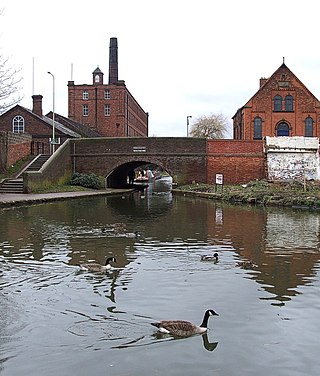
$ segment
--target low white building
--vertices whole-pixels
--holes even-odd
[[[267,172],[268,180],[297,180],[301,181],[314,180],[320,180],[319,149],[319,138],[315,137],[271,137],[267,136],[265,142],[265,149],[267,165]]]

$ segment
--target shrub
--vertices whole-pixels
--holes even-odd
[[[96,175],[94,173],[88,174],[86,174],[74,173],[71,178],[70,184],[72,185],[81,186],[88,188],[96,189],[100,189],[104,186],[103,185],[100,178]]]

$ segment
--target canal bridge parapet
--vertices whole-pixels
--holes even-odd
[[[85,173],[94,173],[107,177],[107,186],[116,188],[126,184],[129,171],[138,167],[144,164],[154,164],[166,171],[173,177],[175,182],[179,184],[188,184],[194,181],[199,182],[206,183],[207,179],[207,140],[203,138],[151,137],[146,138],[91,138],[75,139],[71,141],[71,154],[74,172]]]

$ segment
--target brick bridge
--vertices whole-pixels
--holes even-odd
[[[172,176],[176,182],[189,182],[194,181],[205,182],[207,173],[206,168],[206,139],[180,138],[97,138],[95,139],[87,139],[75,140],[73,144],[72,156],[73,164],[75,171],[82,173],[88,173],[92,172],[102,176],[107,176],[107,187],[120,187],[126,184],[129,171],[146,164],[154,164],[166,171]]]
[[[151,163],[157,165],[169,173],[178,184],[187,184],[193,181],[205,183],[214,181],[215,173],[223,173],[227,182],[247,181],[256,178],[263,178],[265,174],[263,149],[261,141],[209,140],[203,138],[153,137],[146,138],[102,138],[74,140],[72,150],[73,167],[75,171],[83,173],[94,172],[99,175],[107,176],[107,187],[119,187],[126,184],[129,171],[142,165]]]
[[[64,143],[47,162],[39,173],[27,173],[24,179],[24,191],[32,192],[34,187],[45,184],[50,184],[56,181],[66,179],[74,172],[85,173],[93,173],[106,177],[107,186],[115,188],[122,187],[126,184],[129,171],[145,164],[155,164],[169,173],[177,184],[188,184],[193,182],[206,183],[215,183],[215,174],[220,173],[224,174],[224,182],[228,184],[244,182],[254,179],[261,179],[265,177],[265,160],[262,141],[220,140],[207,140],[203,138],[150,137],[146,138],[95,138],[71,139]]]

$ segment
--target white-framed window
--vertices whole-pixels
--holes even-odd
[[[104,107],[104,115],[106,116],[110,116],[110,105],[109,104],[105,104]]]
[[[83,96],[83,100],[88,100],[89,98],[89,94],[87,90],[84,90],[83,93],[82,98]]]
[[[110,98],[110,89],[105,89],[104,94],[104,98],[105,100],[109,100]]]
[[[83,116],[88,116],[89,114],[89,109],[87,104],[84,104],[83,107]]]
[[[98,83],[100,82],[100,78],[98,74],[96,74],[95,77],[95,82]]]
[[[23,117],[19,115],[18,115],[14,117],[12,121],[12,129],[13,133],[24,133],[25,129],[25,122]]]

